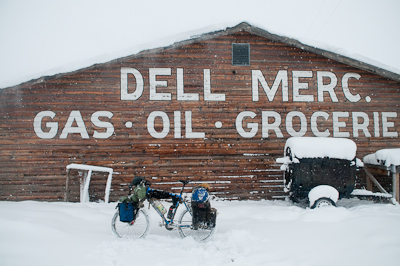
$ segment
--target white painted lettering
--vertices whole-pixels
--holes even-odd
[[[177,68],[177,100],[180,101],[198,101],[199,99],[199,94],[197,93],[185,93],[184,90],[184,83],[183,72],[183,68]]]
[[[204,85],[204,100],[207,101],[225,101],[225,94],[221,93],[222,94],[215,94],[217,93],[212,94],[211,91],[211,84],[210,69],[204,69],[203,71],[204,75],[203,79]]]
[[[251,129],[249,130],[251,131],[247,132],[243,129],[242,121],[243,122],[244,117],[249,117],[253,119],[256,115],[254,112],[250,111],[244,111],[240,113],[239,113],[236,119],[236,128],[239,135],[245,138],[250,138],[254,137],[257,133],[258,129],[258,123],[247,123],[247,128]]]
[[[288,74],[286,70],[279,70],[277,74],[273,84],[271,88],[269,88],[268,84],[265,79],[264,76],[260,70],[252,70],[252,100],[255,101],[259,101],[259,83],[260,83],[266,94],[269,101],[273,101],[277,91],[280,84],[282,84],[282,101],[287,103],[288,99]]]
[[[300,95],[300,90],[308,90],[308,83],[300,82],[299,79],[302,78],[312,78],[313,74],[312,75],[312,71],[292,71],[293,87],[293,101],[296,102],[313,102],[314,100],[314,96],[312,95]]]
[[[339,121],[339,118],[345,117],[344,118],[349,117],[349,112],[334,112],[332,113],[333,121],[333,137],[350,137],[350,133],[348,132],[340,132],[340,128],[346,128],[346,122],[344,121]]]
[[[179,111],[174,111],[174,138],[180,138],[182,137],[181,132],[181,112]]]
[[[46,127],[51,129],[47,132],[44,132],[41,127],[42,119],[45,117],[49,117],[53,120],[56,114],[54,112],[50,111],[42,111],[37,114],[34,119],[34,130],[37,136],[42,139],[51,139],[55,137],[58,131],[58,123],[56,122],[46,122]]]
[[[397,118],[397,113],[395,112],[382,112],[382,136],[385,137],[398,137],[398,133],[395,129],[395,131],[389,131],[389,128],[393,128],[394,126],[394,122],[390,122],[386,119],[391,118]]]
[[[139,99],[142,95],[143,94],[144,86],[143,78],[140,72],[137,70],[133,68],[122,67],[121,70],[121,100],[135,100]],[[133,74],[136,80],[136,88],[134,92],[130,93],[128,91],[128,74]]]
[[[353,137],[359,137],[358,131],[361,130],[363,131],[365,137],[371,137],[371,135],[368,130],[369,122],[369,118],[367,114],[363,112],[352,112],[353,130]],[[360,125],[359,121],[359,117],[363,119],[363,121]]]
[[[359,94],[353,95],[350,91],[348,84],[349,79],[352,78],[359,80],[361,76],[359,74],[355,73],[347,73],[343,76],[342,81],[342,87],[345,97],[351,102],[358,102],[361,98],[361,96]]]
[[[154,111],[149,114],[147,121],[147,128],[150,135],[154,138],[164,138],[168,135],[170,128],[170,122],[168,117],[166,113],[161,111]],[[163,124],[163,128],[161,132],[157,132],[155,129],[155,124],[154,124],[156,116],[157,117],[161,117]]]
[[[106,117],[110,120],[113,116],[113,113],[108,111],[98,111],[94,113],[93,113],[91,117],[91,120],[94,126],[102,128],[106,128],[106,132],[99,132],[96,130],[94,130],[93,138],[103,139],[106,139],[110,137],[111,137],[114,132],[114,128],[112,124],[109,122],[100,121],[98,117]]]
[[[368,130],[369,122],[369,118],[367,114],[363,112],[354,112],[352,113],[353,127],[353,137],[359,137],[358,131],[361,130],[363,131],[365,137],[369,138],[371,135]],[[359,124],[358,122],[359,118],[361,118],[363,119],[363,123]]]
[[[329,116],[329,114],[325,112],[321,111],[316,111],[318,112],[314,112],[311,117],[311,130],[316,137],[328,137],[330,134],[330,132],[327,128],[324,132],[320,132],[318,129],[318,127],[317,123],[318,117],[322,117],[326,120],[324,121],[328,120]]]
[[[380,137],[379,122],[379,112],[373,112],[374,120],[374,136],[376,137]]]
[[[70,115],[63,130],[61,136],[60,134],[60,139],[65,139],[69,136],[67,135],[73,133],[81,134],[82,139],[89,139],[89,136],[82,118],[80,111],[76,110],[72,111],[71,111]],[[75,128],[73,125],[75,121],[77,125]]]
[[[158,75],[166,76],[170,76],[171,74],[171,68],[150,68],[149,71],[150,94],[150,100],[155,100],[159,101],[162,100],[166,100],[170,101],[172,97],[171,98],[171,93],[158,93],[156,89],[158,87],[167,87],[168,85],[166,80],[163,80],[159,81],[156,79]]]
[[[324,99],[324,92],[328,92],[332,100],[332,102],[338,102],[338,99],[334,91],[335,88],[337,84],[337,78],[335,74],[331,72],[319,71],[317,71],[317,77],[318,97],[318,101],[323,103]],[[325,77],[330,78],[330,83],[328,84],[324,84],[324,79]]]
[[[185,137],[188,138],[205,138],[205,133],[203,132],[193,132],[192,127],[192,112],[190,111],[185,111]]]
[[[307,120],[305,116],[302,112],[294,111],[290,112],[289,112],[286,117],[286,129],[289,135],[290,135],[293,137],[300,137],[304,136],[307,131]],[[300,129],[297,133],[293,128],[293,117],[295,117],[296,116],[300,118]]]
[[[269,131],[271,130],[275,131],[275,135],[279,138],[283,138],[283,135],[280,129],[281,119],[281,118],[280,114],[274,111],[262,111],[262,137],[265,138],[269,138]],[[270,124],[269,123],[269,118],[274,118],[274,122]]]

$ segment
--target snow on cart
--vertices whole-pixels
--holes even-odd
[[[314,137],[292,137],[287,140],[284,149],[284,157],[276,159],[277,163],[282,163],[281,169],[284,171],[285,187],[285,191],[290,193],[290,198],[295,202],[309,202],[311,208],[326,206],[335,206],[339,198],[350,197],[354,189],[357,167],[362,166],[362,162],[356,158],[357,147],[353,140],[342,138]]]

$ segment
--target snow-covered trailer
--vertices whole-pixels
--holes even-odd
[[[313,137],[292,137],[286,141],[283,158],[278,158],[277,162],[283,164],[280,170],[284,170],[285,190],[290,193],[290,198],[296,202],[309,202],[312,208],[321,205],[335,205],[338,198],[346,197],[350,197],[355,185],[356,174],[357,166],[362,165],[361,161],[356,158],[357,147],[353,140],[343,138]]]

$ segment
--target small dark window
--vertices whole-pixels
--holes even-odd
[[[250,65],[250,44],[246,43],[232,43],[232,65],[237,66],[245,66]]]

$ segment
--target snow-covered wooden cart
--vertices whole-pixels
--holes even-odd
[[[282,163],[281,170],[284,170],[285,190],[290,193],[290,198],[296,202],[309,202],[311,208],[319,207],[327,205],[331,205],[335,206],[338,199],[345,197],[350,197],[354,189],[357,167],[362,166],[362,162],[356,156],[357,147],[353,140],[341,138],[309,137],[292,137],[287,140],[284,150],[284,157],[276,160],[278,163]]]

